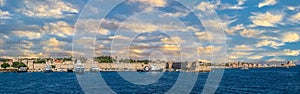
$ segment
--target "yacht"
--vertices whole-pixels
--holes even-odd
[[[52,69],[51,65],[46,65],[45,68],[44,72],[46,73],[53,72]]]
[[[245,66],[241,67],[242,70],[249,70],[249,68]]]
[[[91,66],[90,68],[90,72],[99,72],[101,70],[96,66]]]
[[[85,68],[83,63],[79,60],[77,60],[74,68],[74,72],[77,73],[84,73]]]
[[[26,72],[27,72],[27,67],[20,67],[17,72],[19,73]]]
[[[72,65],[68,65],[67,72],[73,72],[73,70]]]
[[[149,71],[152,72],[162,72],[164,70],[162,68],[158,68],[156,64],[152,65],[151,66],[151,67]]]
[[[149,66],[145,66],[143,70],[136,70],[139,72],[162,72],[164,70],[161,68],[159,68],[155,65],[151,65]]]

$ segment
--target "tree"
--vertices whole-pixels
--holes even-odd
[[[8,67],[9,67],[11,66],[7,63],[3,63],[2,65],[1,63],[1,67],[5,69]]]
[[[51,68],[55,69],[57,67],[55,65],[51,65]]]
[[[13,63],[12,67],[17,68],[23,67],[27,67],[25,63],[21,62],[13,62]]]

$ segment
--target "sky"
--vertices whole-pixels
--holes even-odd
[[[176,1],[172,0],[128,0],[124,1],[120,0],[50,0],[0,0],[0,56],[3,58],[28,57],[52,57],[75,56],[91,57],[103,55],[108,55],[117,56],[123,58],[163,60],[183,61],[194,60],[199,60],[207,62],[220,62],[243,61],[253,62],[262,61],[284,61],[291,60],[298,61],[300,52],[300,0],[198,0],[180,0]]]

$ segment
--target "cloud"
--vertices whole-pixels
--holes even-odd
[[[180,31],[184,32],[189,31],[199,31],[199,29],[195,27],[191,26],[179,26],[178,24],[174,23],[170,23],[166,22],[162,23],[154,22],[147,22],[134,19],[130,20],[132,21],[121,22],[113,20],[103,20],[103,24],[107,25],[103,27],[119,27],[119,30],[124,30],[134,32],[140,33],[143,32],[147,32],[164,31]],[[107,28],[108,30],[111,28]],[[162,19],[161,17],[160,19]]]
[[[116,39],[116,41],[125,40],[130,40],[131,38],[121,35],[113,35],[115,36],[110,36],[109,39],[113,39],[111,40]]]
[[[5,41],[2,39],[0,39],[0,45],[2,45]]]
[[[26,7],[15,10],[18,12],[20,12],[27,16],[34,17],[45,17],[60,18],[64,18],[66,13],[79,13],[78,9],[74,8],[71,4],[67,3],[66,3],[63,1],[52,0],[40,1],[36,0],[38,1],[24,1],[24,4],[25,6]]]
[[[168,44],[168,43],[173,42],[177,43],[179,45],[184,44],[186,41],[180,37],[178,36],[175,36],[171,37],[171,39],[167,38],[165,38],[161,39],[161,41]]]
[[[204,47],[200,46],[199,48],[198,46],[198,52],[201,53],[210,54],[218,52],[223,49],[221,48],[223,47],[215,46],[210,46]]]
[[[258,4],[258,7],[261,8],[261,7],[274,5],[278,2],[275,0],[266,0]]]
[[[5,4],[5,0],[0,0],[0,6],[4,6]]]
[[[300,7],[300,6],[288,6],[286,7],[288,10],[295,11],[299,11]]]
[[[0,10],[0,19],[10,19],[11,17],[10,18],[11,14],[7,11],[4,11]]]
[[[284,49],[284,54],[287,56],[298,56],[300,54],[300,50],[296,50]]]
[[[181,49],[176,45],[175,45],[166,44],[162,46],[161,49],[165,51],[177,51]]]
[[[43,46],[43,50],[46,52],[63,52],[63,49],[59,48],[62,47],[68,43],[60,41],[55,38],[50,38],[49,40],[43,41],[41,43]]]
[[[196,10],[197,9],[204,12],[212,13],[214,10],[215,8],[216,10],[217,6],[216,4],[212,4],[211,2],[202,2],[196,6]]]
[[[288,20],[294,23],[299,23],[300,19],[300,12],[290,17]]]
[[[140,5],[141,10],[142,9],[145,9],[146,11],[150,11],[154,9],[156,7],[165,7],[167,5],[167,1],[165,0],[131,0],[127,1],[130,3],[134,3],[138,2],[143,4],[145,5]]]
[[[12,33],[17,36],[20,37],[27,37],[29,39],[38,39],[42,37],[42,34],[38,32],[24,31],[13,31]]]
[[[238,2],[238,3],[233,5],[231,4],[220,4],[220,8],[218,9],[223,10],[229,9],[236,10],[240,10],[246,8],[241,5],[245,5],[244,4],[246,0],[237,0]]]
[[[256,47],[259,47],[268,46],[272,47],[276,49],[280,46],[283,46],[284,44],[285,43],[280,43],[275,41],[267,40],[261,40],[263,41],[259,41],[256,45]]]
[[[74,30],[72,26],[71,26],[67,23],[63,21],[59,21],[55,23],[46,23],[42,28],[42,32],[47,33],[53,34],[61,37],[64,37],[73,35],[73,30]]]
[[[256,49],[255,48],[248,45],[235,45],[235,47],[233,48],[231,48],[231,50],[242,51],[247,51],[258,50]]]
[[[253,13],[253,16],[248,17],[251,19],[254,26],[261,26],[270,27],[274,27],[281,22],[284,16],[284,14],[279,14],[281,13],[277,14],[271,13],[269,12],[265,12],[267,13]]]
[[[153,6],[158,7],[162,7],[166,6],[167,3],[166,0],[129,0],[129,2],[139,2]]]
[[[247,58],[254,60],[262,59],[264,56],[254,55],[255,56],[250,56]]]
[[[284,33],[282,36],[282,41],[285,42],[295,42],[300,40],[300,38],[298,34],[294,32],[287,32],[289,33]]]
[[[277,57],[273,57],[275,58],[272,58],[266,61],[287,61],[285,59]]]
[[[34,43],[33,42],[24,40],[23,42],[22,40],[22,48],[25,49],[30,49],[33,45],[34,47]]]
[[[49,40],[41,42],[41,44],[43,44],[45,46],[55,47],[59,47],[64,45],[67,43],[59,41],[55,38],[50,38]]]
[[[229,28],[225,28],[225,30],[227,33],[228,34],[232,35],[236,32],[245,28],[243,25],[244,24],[239,24],[237,25]]]
[[[258,35],[261,33],[255,30],[249,29],[244,29],[244,30],[240,32],[240,35],[244,37],[250,38],[257,37],[257,35]]]

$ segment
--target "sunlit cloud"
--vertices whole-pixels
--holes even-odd
[[[300,38],[298,34],[294,32],[287,32],[289,33],[284,33],[282,36],[282,41],[285,42],[295,42],[300,40]]]
[[[32,17],[49,17],[58,18],[62,18],[66,16],[65,14],[68,13],[79,13],[78,9],[77,9],[70,4],[66,3],[62,1],[52,0],[48,0],[44,1],[33,1],[35,2],[29,1],[24,1],[25,7],[26,8],[21,8],[16,10],[16,11],[24,14],[25,15]]]
[[[267,11],[266,13],[253,13],[253,16],[248,17],[251,19],[251,20],[254,26],[261,26],[270,27],[274,27],[282,21],[284,17],[284,14],[280,13],[274,14],[276,13],[271,13]]]
[[[269,6],[274,5],[278,2],[275,0],[264,0],[263,2],[259,3],[258,7],[260,8],[265,6]]]
[[[10,18],[11,14],[8,12],[10,11],[6,11],[0,10],[0,19],[10,19],[11,17]]]
[[[39,32],[25,31],[13,31],[12,33],[19,37],[27,37],[29,39],[38,39],[42,37],[42,34]]]
[[[256,48],[257,47],[269,46],[277,49],[279,46],[283,46],[285,44],[283,43],[277,42],[275,41],[267,40],[264,40],[260,41],[256,44]]]

